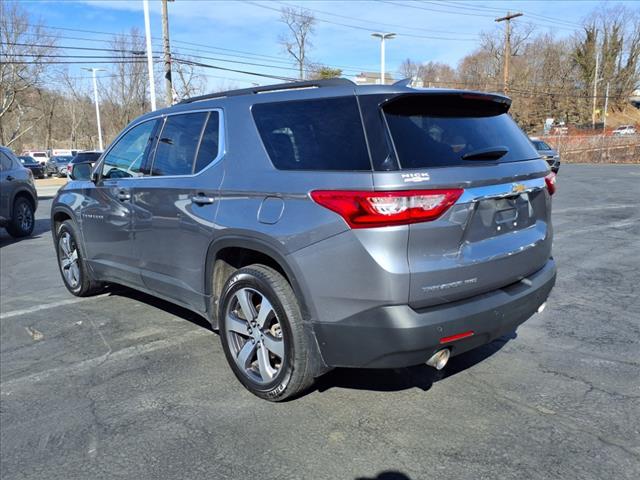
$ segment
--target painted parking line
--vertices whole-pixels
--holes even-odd
[[[34,306],[29,308],[16,310],[0,314],[0,320],[33,313],[43,310],[60,307],[102,297],[109,295],[105,293],[99,295],[83,298],[73,298],[56,302]]]

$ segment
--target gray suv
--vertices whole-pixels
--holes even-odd
[[[548,166],[507,113],[511,100],[499,95],[451,90],[417,90],[400,83],[392,86],[358,86],[347,80],[335,79],[254,88],[202,96],[143,116],[132,122],[101,156],[89,178],[74,179],[60,190],[52,205],[52,226],[61,275],[69,292],[82,297],[96,292],[108,283],[124,284],[170,301],[201,314],[218,330],[227,360],[241,384],[259,397],[273,401],[291,398],[311,386],[315,378],[334,367],[395,368],[425,363],[441,369],[449,359],[512,331],[543,306],[555,282],[556,268],[552,258],[551,195],[555,187]]]
[[[38,204],[38,199],[32,171],[24,167],[20,161],[9,148],[0,145],[0,227],[4,227],[9,234],[14,237],[23,237],[32,234],[35,224],[35,214]]]

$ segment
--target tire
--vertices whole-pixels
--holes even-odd
[[[227,360],[238,380],[253,394],[268,401],[277,402],[293,398],[301,394],[312,385],[316,373],[312,367],[309,336],[303,324],[301,312],[293,290],[285,278],[277,271],[269,267],[257,264],[239,269],[231,275],[223,288],[219,304],[220,337]],[[269,312],[263,312],[264,307],[269,308]],[[244,308],[240,303],[244,297]],[[245,314],[245,308],[249,309],[249,313]],[[245,317],[252,317],[248,322]]]
[[[10,222],[6,228],[7,232],[13,237],[18,238],[31,235],[34,229],[35,223],[35,219],[33,205],[28,199],[23,196],[20,196],[15,199],[12,212],[12,217]]]
[[[78,239],[80,238],[72,221],[66,219],[58,228],[56,234],[56,250],[58,262],[58,266],[65,286],[69,292],[75,296],[82,297],[90,296],[95,294],[102,290],[104,284],[94,279],[85,261],[84,251]]]

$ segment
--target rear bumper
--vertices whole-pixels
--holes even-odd
[[[407,305],[399,305],[380,307],[357,314],[335,323],[315,323],[314,328],[323,359],[328,366],[335,367],[395,368],[424,363],[436,351],[445,347],[451,348],[451,355],[457,355],[487,343],[511,331],[532,316],[547,298],[555,283],[556,273],[555,262],[551,258],[544,267],[526,279],[501,289],[456,302],[415,310]],[[439,339],[471,330],[474,336],[442,345]]]

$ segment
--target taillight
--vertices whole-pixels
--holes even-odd
[[[549,194],[552,195],[555,193],[556,189],[556,175],[554,172],[550,172],[545,178],[545,181]]]
[[[351,228],[366,228],[408,224],[434,220],[441,216],[449,207],[455,203],[462,193],[463,189],[447,189],[445,190],[419,190],[384,192],[328,190],[312,191],[310,195],[315,202],[341,215]]]

